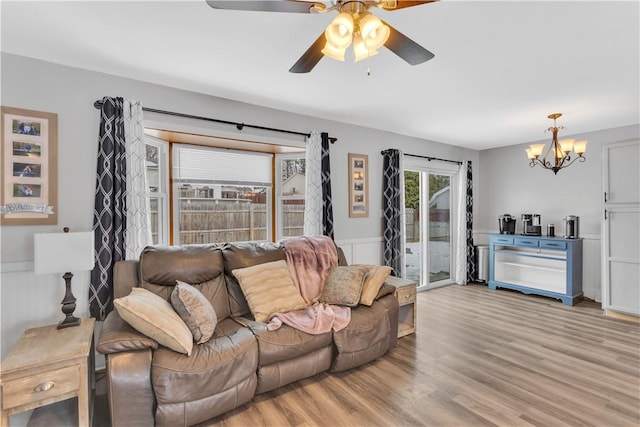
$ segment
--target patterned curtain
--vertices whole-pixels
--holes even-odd
[[[323,210],[322,187],[322,174],[321,170],[322,158],[322,145],[320,132],[312,132],[310,137],[307,141],[306,148],[305,181],[305,200],[304,223],[304,235],[323,235]]]
[[[329,237],[333,240],[334,236],[333,211],[332,202],[331,179],[330,163],[329,140],[328,133],[323,132],[321,135],[321,181],[323,206],[322,223],[322,234]]]
[[[140,102],[124,100],[124,129],[125,135],[127,180],[126,185],[126,231],[125,236],[126,260],[137,260],[145,246],[152,244],[150,214],[150,194],[146,171],[146,147],[143,137],[144,128],[142,107]]]
[[[404,229],[405,225],[404,216],[404,172],[402,164],[402,155],[401,151],[395,149],[383,150],[383,204],[384,226],[384,248],[383,252],[384,264],[393,268],[392,274],[398,277],[404,277],[405,263],[405,248]]]
[[[123,98],[104,97],[102,106],[99,133],[99,140],[96,187],[94,209],[94,232],[96,263],[91,273],[91,279],[89,291],[89,303],[91,316],[103,320],[112,307],[112,292],[113,266],[115,262],[125,259],[126,208],[126,152],[124,128]]]
[[[470,160],[466,162],[466,237],[467,269],[467,282],[471,282],[474,281],[477,275],[477,268],[475,254],[475,248],[473,240],[473,190],[472,167],[472,162]]]

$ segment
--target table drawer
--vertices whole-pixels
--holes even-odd
[[[566,250],[567,248],[567,242],[563,241],[542,240],[541,242],[540,240],[540,247],[543,248],[547,249]]]
[[[396,295],[400,306],[414,302],[415,302],[416,296],[416,291],[415,287],[407,287],[405,288],[401,288],[397,290]]]
[[[504,245],[513,245],[514,241],[514,237],[491,237],[491,243],[495,244]]]
[[[2,405],[4,409],[41,401],[68,393],[79,389],[79,371],[77,366],[72,366],[8,381],[2,384]]]
[[[515,239],[515,242],[517,246],[528,247],[538,247],[539,245],[539,239],[523,237],[519,237]]]

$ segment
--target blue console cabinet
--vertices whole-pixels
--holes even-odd
[[[490,275],[488,284],[490,289],[503,288],[513,289],[529,294],[537,294],[561,300],[565,305],[573,305],[582,299],[582,239],[567,239],[555,237],[544,237],[496,234],[490,236]]]

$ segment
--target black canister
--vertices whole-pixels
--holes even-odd
[[[555,228],[554,224],[548,224],[547,227],[547,236],[550,237],[555,237]]]

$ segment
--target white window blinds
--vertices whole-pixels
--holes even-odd
[[[173,180],[178,183],[203,183],[212,182],[242,185],[259,185],[271,187],[272,183],[272,154],[244,152],[224,149],[218,149],[180,144],[173,144]]]

